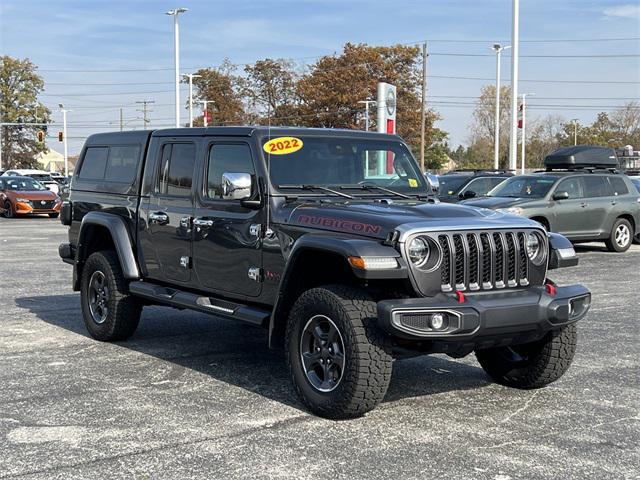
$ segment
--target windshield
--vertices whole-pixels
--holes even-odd
[[[5,178],[3,179],[6,190],[25,191],[42,191],[47,189],[44,186],[34,179],[21,177],[22,178]]]
[[[368,195],[385,194],[382,187],[407,195],[424,195],[430,192],[429,188],[409,150],[401,142],[346,138],[330,136],[300,136],[300,137],[263,138],[263,147],[270,171],[271,182],[278,188],[300,186],[312,186],[329,188],[353,195],[360,189]]]
[[[492,197],[527,198],[542,198],[547,194],[557,179],[553,177],[531,176],[516,176],[508,179],[498,185],[487,193],[487,196]]]
[[[469,180],[471,176],[469,175],[438,175],[439,187],[439,192],[445,195],[456,195],[459,191],[463,184]]]
[[[52,181],[52,179],[50,175],[46,174],[31,174],[28,176],[42,182],[43,181]]]

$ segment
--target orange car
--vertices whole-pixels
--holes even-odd
[[[46,189],[42,184],[30,177],[1,176],[0,179],[0,210],[7,219],[17,215],[30,214],[47,214],[52,218],[58,218],[62,202],[58,195]]]

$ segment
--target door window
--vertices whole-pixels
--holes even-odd
[[[566,192],[569,194],[569,198],[583,198],[582,185],[579,177],[572,177],[564,180],[560,182],[555,192]]]
[[[602,197],[606,196],[611,195],[606,177],[599,175],[595,175],[589,176],[582,177],[585,189],[585,196],[590,198],[597,197]]]
[[[629,193],[627,186],[623,179],[620,177],[616,177],[612,176],[608,178],[614,193],[615,194],[620,195],[624,195]]]
[[[169,143],[163,145],[157,191],[159,194],[175,196],[189,196],[191,191],[196,150],[194,144],[190,143]]]
[[[207,171],[206,194],[208,198],[215,199],[222,199],[222,177],[224,173],[244,173],[255,174],[255,171],[251,155],[251,151],[249,145],[245,144],[214,144],[210,148]]]

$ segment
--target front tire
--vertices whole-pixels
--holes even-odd
[[[92,337],[101,341],[115,341],[128,339],[135,331],[141,317],[142,304],[138,299],[128,294],[126,281],[123,275],[117,255],[112,251],[100,251],[90,255],[83,268],[81,282],[81,301],[84,320],[87,329]]]
[[[532,389],[544,387],[560,378],[570,366],[575,353],[577,337],[577,329],[576,324],[572,324],[555,331],[549,332],[544,338],[536,342],[517,346],[493,348],[476,351],[476,356],[480,364],[485,371],[493,380],[502,385],[523,389]]]
[[[386,337],[376,324],[376,303],[361,290],[347,286],[331,285],[306,291],[296,300],[288,319],[285,342],[287,361],[295,388],[301,400],[314,413],[325,418],[340,419],[359,417],[376,407],[384,398],[390,381],[392,369],[392,359]]]
[[[612,252],[624,252],[629,249],[633,241],[633,230],[629,221],[623,218],[618,218],[614,224],[609,238],[605,242],[607,249]]]
[[[9,200],[4,201],[4,210],[3,214],[5,218],[13,218],[14,216],[13,206]]]

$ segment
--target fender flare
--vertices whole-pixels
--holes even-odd
[[[548,268],[549,270],[577,265],[579,260],[576,254],[572,244],[567,238],[560,234],[548,232],[547,235],[549,243],[549,255]]]
[[[88,213],[83,217],[79,231],[78,244],[76,263],[81,263],[85,261],[86,254],[85,250],[86,246],[85,238],[89,229],[87,227],[95,225],[106,228],[110,232],[123,273],[124,277],[128,279],[140,279],[140,274],[132,246],[133,242],[129,230],[123,218],[113,214],[93,211]]]
[[[296,240],[290,251],[285,255],[286,261],[278,289],[278,294],[269,319],[269,345],[274,346],[274,340],[273,336],[278,320],[277,316],[283,306],[286,295],[286,290],[297,260],[303,252],[315,251],[331,253],[342,257],[349,266],[356,277],[362,279],[401,279],[408,278],[408,268],[399,251],[390,246],[382,244],[380,240],[350,237],[333,234],[316,234],[312,233],[304,235]],[[348,263],[348,256],[366,257],[371,256],[380,256],[393,257],[397,259],[399,267],[395,269],[383,270],[363,270],[355,268]]]

